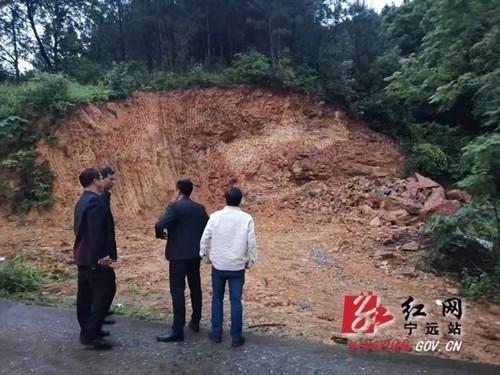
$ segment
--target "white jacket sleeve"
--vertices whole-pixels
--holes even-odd
[[[213,220],[214,219],[210,218],[205,228],[202,236],[200,242],[200,251],[199,255],[205,262],[210,263],[210,248],[212,236],[213,226]]]
[[[252,218],[249,222],[247,230],[247,240],[248,256],[248,260],[246,264],[246,268],[249,269],[254,265],[257,260],[257,247],[255,235],[254,222]]]

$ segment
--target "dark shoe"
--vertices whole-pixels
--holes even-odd
[[[234,347],[239,347],[245,344],[245,339],[243,337],[239,340],[233,340],[231,346]]]
[[[200,330],[200,328],[199,323],[194,323],[192,320],[189,324],[189,327],[192,332],[198,333]]]
[[[169,332],[169,333],[164,334],[156,337],[157,341],[164,342],[179,342],[184,341],[184,336],[182,335],[180,335]]]
[[[102,338],[110,335],[110,332],[105,330],[101,330],[99,334],[100,337]]]
[[[105,319],[107,320],[104,320],[103,324],[106,325],[111,325],[116,323],[116,321],[109,319]]]
[[[80,340],[81,344],[86,346],[94,350],[108,350],[112,349],[112,344],[108,342],[102,338],[90,339],[80,338]]]
[[[218,335],[211,333],[210,332],[208,336],[211,341],[215,343],[221,343],[222,340],[221,335]]]

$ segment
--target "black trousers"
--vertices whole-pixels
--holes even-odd
[[[103,322],[110,307],[116,291],[116,287],[115,274],[113,268],[96,266],[97,267],[79,267],[78,272],[77,312],[78,321],[81,329],[80,337],[90,339],[98,338],[102,327]]]
[[[192,309],[191,321],[198,324],[201,320],[202,304],[202,296],[200,274],[200,259],[199,259],[171,261],[169,263],[169,279],[172,301],[174,317],[172,328],[173,334],[183,335],[183,330],[185,323],[186,310],[185,307],[185,280],[187,276],[190,294]]]

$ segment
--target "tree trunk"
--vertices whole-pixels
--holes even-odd
[[[157,24],[158,46],[158,51],[159,55],[158,59],[158,63],[161,68],[163,68],[164,62],[164,50],[163,29],[163,16],[161,12],[160,1],[161,0],[157,0],[156,3],[156,10]]]
[[[53,70],[53,65],[49,57],[48,56],[38,33],[34,19],[34,14],[36,10],[33,7],[33,5],[30,0],[25,2],[27,9],[27,14],[31,28],[36,39],[40,54],[46,65],[48,66],[49,70]]]
[[[211,56],[211,37],[209,19],[209,6],[207,2],[206,9],[206,23],[207,43],[206,62],[207,66],[208,65],[210,64]]]
[[[269,13],[268,22],[268,30],[269,44],[270,56],[272,61],[274,62],[274,54],[272,30],[272,18],[270,14]]]
[[[175,32],[175,28],[173,27],[172,26],[170,34],[171,42],[171,65],[173,71],[176,67],[177,53],[176,47]]]
[[[119,47],[120,49],[121,61],[125,61],[125,45],[123,31],[123,5],[122,0],[118,0],[117,2],[118,8],[118,14],[119,34]]]
[[[14,66],[16,78],[16,82],[18,82],[20,78],[19,63],[19,54],[18,50],[17,33],[17,25],[18,17],[17,10],[15,6],[14,5],[11,9],[12,25],[12,32],[14,52]]]

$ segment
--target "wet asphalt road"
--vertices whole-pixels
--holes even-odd
[[[184,343],[159,343],[155,341],[155,336],[168,330],[167,323],[141,321],[117,316],[117,325],[107,326],[112,333],[112,340],[116,345],[112,351],[100,352],[89,350],[79,344],[75,312],[71,310],[27,305],[21,303],[0,299],[0,374],[18,375],[23,374],[75,374],[191,374],[350,374],[454,374],[500,374],[500,367],[405,354],[379,352],[379,353],[350,352],[342,345],[331,346],[312,342],[247,334],[247,344],[239,348],[231,348],[228,337],[219,345],[208,342],[206,329],[196,334],[187,331]]]

